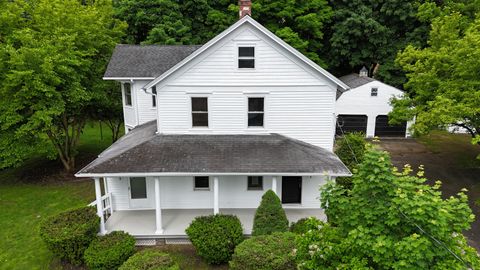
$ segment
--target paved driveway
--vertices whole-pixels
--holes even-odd
[[[455,195],[463,188],[467,188],[471,207],[476,217],[471,229],[465,233],[469,240],[470,244],[480,251],[480,207],[474,202],[480,199],[480,168],[474,159],[478,149],[468,143],[469,138],[459,137],[459,140],[455,140],[453,143],[446,141],[437,142],[428,140],[419,141],[412,139],[385,139],[380,142],[381,147],[390,152],[393,164],[401,169],[406,163],[412,165],[412,168],[416,168],[420,165],[425,165],[425,173],[430,183],[440,180],[443,184],[442,189],[444,197]]]

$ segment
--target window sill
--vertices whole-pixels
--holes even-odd
[[[261,188],[247,188],[247,191],[262,191],[265,189]]]
[[[194,191],[210,191],[210,188],[194,188]]]

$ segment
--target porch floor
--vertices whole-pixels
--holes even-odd
[[[106,223],[106,228],[107,232],[122,230],[129,233],[134,236],[145,238],[181,238],[186,237],[185,230],[196,216],[210,215],[214,213],[212,209],[164,209],[162,212],[163,234],[159,235],[155,235],[155,210],[132,210],[116,211],[108,219]],[[256,209],[220,209],[220,213],[236,215],[240,220],[244,230],[244,234],[250,235],[252,230],[254,216]],[[304,217],[313,216],[325,221],[325,215],[322,209],[285,208],[285,212],[290,222],[293,222]]]

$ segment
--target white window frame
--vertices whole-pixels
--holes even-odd
[[[193,176],[192,178],[193,190],[196,191],[210,191],[211,183],[211,177],[209,176]],[[195,177],[208,177],[208,188],[197,188],[195,184],[196,184],[195,181]]]
[[[157,105],[158,107],[157,92],[156,85],[155,85],[153,87],[152,85],[151,91],[152,95],[151,96],[152,98],[151,103],[152,101],[151,105],[152,109],[156,109]]]
[[[378,97],[379,92],[379,88],[377,87],[371,87],[370,92],[370,96],[373,97]],[[373,95],[374,91],[375,89],[375,95]]]
[[[259,176],[247,176],[246,182],[247,186],[247,191],[263,191],[265,187],[264,184],[265,186],[265,177],[261,175]],[[249,188],[249,180],[248,182],[249,177],[261,177],[262,181],[261,179],[261,187],[259,188]]]
[[[122,85],[122,93],[123,105],[126,107],[133,107],[134,100],[133,99],[133,86],[131,82],[123,82]],[[129,84],[130,86],[130,100],[131,104],[129,105],[127,104],[127,100],[125,84]]]
[[[210,95],[206,94],[190,94],[188,97],[189,116],[190,126],[191,130],[210,130],[212,126],[211,115]],[[194,98],[206,98],[207,100],[207,112],[208,126],[193,126],[193,115],[194,111],[192,109],[192,99]]]
[[[245,110],[245,128],[248,130],[259,130],[266,131],[267,127],[267,95],[263,94],[246,94],[245,97],[245,106],[244,104]],[[263,120],[263,126],[249,126],[248,123],[248,116],[250,112],[248,106],[249,97],[250,98],[263,98],[264,103]],[[256,112],[251,112],[254,113]]]
[[[257,69],[258,65],[258,61],[257,48],[256,43],[237,43],[235,49],[235,64],[236,70],[241,71],[253,71]],[[254,56],[252,57],[240,57],[239,54],[239,48],[241,47],[253,47],[254,49]],[[242,59],[253,59],[254,61],[254,67],[252,68],[240,68],[239,65],[239,60],[241,60]]]

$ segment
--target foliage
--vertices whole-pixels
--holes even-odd
[[[260,204],[255,213],[253,226],[252,233],[253,236],[270,234],[276,232],[284,232],[288,231],[288,226],[289,222],[287,218],[284,210],[278,197],[272,190],[268,190],[263,196]]]
[[[135,251],[135,239],[130,235],[122,231],[115,231],[99,237],[93,241],[85,251],[84,256],[85,263],[90,270],[103,270],[116,269],[124,263]]]
[[[392,122],[397,122],[415,117],[414,131],[421,135],[438,128],[445,128],[451,125],[467,129],[473,138],[472,143],[480,143],[476,137],[480,136],[480,81],[478,75],[480,71],[480,65],[477,60],[480,56],[480,18],[474,19],[457,12],[450,12],[437,10],[436,12],[444,12],[448,14],[432,19],[432,28],[426,48],[421,48],[409,46],[399,53],[396,61],[407,73],[408,81],[405,86],[409,91],[410,95],[401,99],[394,99],[392,103],[394,108],[390,115]],[[480,11],[478,5],[476,10]]]
[[[307,218],[302,218],[295,222],[292,222],[290,226],[290,232],[297,234],[301,234],[299,235],[306,233],[310,228],[311,227],[307,224],[311,223],[312,220],[317,223],[321,222],[321,221],[314,217],[309,217]]]
[[[0,168],[18,164],[33,153],[38,152],[51,157],[58,156],[67,171],[74,169],[79,138],[88,117],[96,107],[93,98],[101,90],[101,78],[111,51],[122,35],[125,25],[119,21],[112,19],[112,6],[110,1],[45,0],[29,1],[0,1],[0,25],[7,25],[7,29],[1,30],[0,57],[0,112]]]
[[[123,110],[121,92],[119,83],[110,81],[102,81],[102,87],[103,91],[96,93],[93,99],[96,107],[92,112],[90,119],[94,119],[103,122],[101,123],[106,123],[111,132],[111,143],[115,142],[120,136],[122,131],[123,117]]]
[[[118,270],[178,270],[180,269],[177,263],[171,258],[169,254],[160,251],[148,249],[139,252],[135,254],[126,261]]]
[[[358,164],[363,162],[366,149],[367,145],[365,138],[365,134],[361,133],[354,132],[350,133],[344,134],[344,136],[336,141],[335,153],[351,172],[354,172]],[[339,177],[335,179],[338,183],[343,185],[348,188],[352,187],[352,177]]]
[[[400,173],[393,169],[388,154],[374,149],[369,149],[362,164],[358,167],[358,171],[353,177],[353,189],[349,190],[331,181],[322,190],[321,201],[329,220],[335,227],[327,224],[313,225],[305,235],[299,238],[297,257],[300,269],[453,269],[478,268],[480,264],[479,258],[475,250],[467,244],[462,232],[469,228],[474,216],[468,205],[468,199],[463,190],[457,197],[442,199],[439,181],[433,186],[426,185],[422,167],[416,176],[411,175],[411,170],[408,166]]]
[[[94,208],[90,207],[86,207],[64,212],[46,219],[40,224],[40,235],[50,251],[60,258],[67,261],[77,265],[82,264],[84,252],[95,237],[99,226],[99,219]]]
[[[288,270],[296,268],[295,259],[293,255],[293,251],[295,247],[295,234],[288,232],[281,233],[278,232],[268,235],[255,236],[246,240],[236,247],[235,252],[229,264],[231,269],[246,270],[267,270],[271,269],[280,270]]]
[[[218,264],[226,262],[230,260],[236,246],[244,240],[243,231],[242,226],[238,217],[231,215],[224,215],[218,214],[216,215],[196,217],[186,230],[187,234],[198,254],[200,256],[210,264]]]

